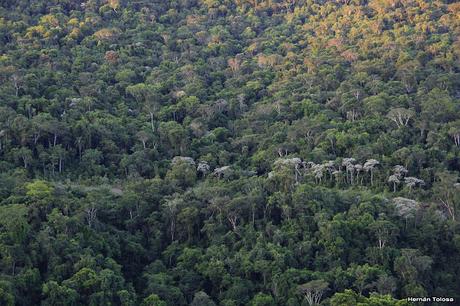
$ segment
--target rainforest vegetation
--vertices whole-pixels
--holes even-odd
[[[410,305],[406,298],[429,296],[460,298],[460,2],[451,0],[66,0],[0,0],[0,305],[14,305],[233,306],[318,305],[333,306]]]

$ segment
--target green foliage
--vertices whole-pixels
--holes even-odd
[[[0,239],[5,241],[9,243],[15,243],[19,244],[24,241],[29,230],[29,226],[27,218],[28,211],[25,205],[18,204],[0,206]]]
[[[15,305],[14,291],[13,293],[12,288],[12,287],[10,283],[6,281],[0,281],[0,300],[1,304],[7,306],[11,306]]]
[[[36,181],[26,184],[25,189],[26,187],[26,195],[34,199],[43,199],[48,197],[51,196],[52,192],[53,192],[53,188],[48,182],[41,180],[36,180]]]
[[[209,297],[205,292],[201,291],[200,291],[195,294],[193,299],[190,305],[192,306],[196,306],[200,305],[205,306],[214,306],[216,305]]]
[[[276,305],[275,302],[271,296],[261,293],[257,293],[259,294],[256,294],[249,304],[249,305],[254,306],[271,306]]]
[[[141,306],[165,306],[167,305],[166,302],[162,301],[156,294],[151,294],[143,300]]]
[[[45,298],[42,304],[45,305],[60,305],[58,304],[67,305],[77,305],[78,294],[76,290],[69,288],[65,286],[60,286],[57,282],[53,281],[49,281],[43,285],[43,293]]]
[[[460,300],[459,180],[460,162],[460,69],[459,18],[460,6],[454,1],[329,1],[255,0],[153,1],[115,0],[79,1],[2,1],[0,5],[0,305],[316,305],[405,305],[406,296],[451,296]]]
[[[341,293],[337,293],[329,300],[329,305],[334,306],[339,306],[337,305],[346,306],[358,305],[361,306],[384,306],[397,305],[399,306],[410,305],[410,303],[404,300],[397,300],[388,295],[371,294],[368,298],[358,294],[351,290],[346,290]]]

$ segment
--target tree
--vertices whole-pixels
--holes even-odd
[[[353,274],[354,278],[353,286],[357,289],[357,291],[361,296],[365,289],[369,290],[373,289],[376,280],[378,276],[381,272],[378,268],[365,264],[363,265],[359,265],[351,268],[351,273]]]
[[[363,167],[366,172],[370,172],[371,176],[371,187],[373,184],[373,173],[376,166],[380,164],[379,163],[377,160],[373,159],[369,159],[364,163]]]
[[[173,158],[171,170],[166,174],[166,178],[176,183],[180,186],[184,188],[192,186],[195,182],[197,174],[195,161],[189,157],[177,156]]]
[[[2,270],[6,273],[14,276],[17,272],[17,264],[24,260],[24,259],[20,251],[25,240],[29,232],[30,225],[28,223],[28,210],[26,206],[19,204],[14,204],[10,205],[0,206],[0,247],[2,250],[2,256],[0,260],[3,266],[8,266]]]
[[[146,144],[149,139],[150,139],[150,135],[146,132],[142,130],[136,134],[137,138],[141,141],[144,149],[146,149]]]
[[[393,184],[393,192],[396,192],[396,188],[397,184],[401,183],[401,182],[398,177],[399,176],[392,174],[394,175],[389,176],[388,181],[388,182]]]
[[[364,297],[361,296],[352,290],[348,289],[343,292],[338,292],[334,294],[330,300],[330,302],[331,306],[350,306],[359,305],[359,302],[363,301]]]
[[[66,155],[67,151],[62,148],[62,145],[58,145],[51,148],[50,157],[52,165],[52,171],[54,175],[55,166],[57,163],[58,169],[59,174],[63,171],[65,155]]]
[[[102,152],[97,149],[88,149],[84,151],[84,152],[81,159],[81,163],[82,167],[89,176],[97,175],[101,174],[103,170],[103,166],[101,165],[103,156]]]
[[[388,177],[388,181],[389,183],[393,183],[393,192],[396,192],[396,185],[400,183],[401,183],[401,179],[408,173],[407,169],[400,165],[397,165],[393,167],[393,174]]]
[[[157,90],[154,86],[143,83],[138,84],[129,86],[126,88],[126,92],[135,98],[138,103],[141,103],[142,107],[149,115],[151,128],[153,133],[155,133],[155,121],[154,121],[156,114],[159,110],[159,105],[158,96],[159,94]]]
[[[460,145],[460,121],[456,120],[458,121],[450,122],[448,126],[449,128],[448,132],[449,136],[451,136],[454,141],[455,144],[458,148]]]
[[[233,73],[235,73],[239,71],[241,63],[241,61],[240,59],[236,57],[237,58],[231,58],[227,60],[228,65]]]
[[[434,129],[437,125],[445,123],[451,120],[456,118],[456,107],[448,93],[438,88],[434,88],[426,96],[422,98],[421,107],[421,119],[425,126],[428,125],[428,129]],[[420,125],[422,131],[424,130],[423,125]]]
[[[350,174],[350,180],[349,178],[350,184],[353,184],[353,174],[355,169],[354,164],[356,161],[356,159],[352,158],[344,158],[342,161],[342,166],[345,166],[346,170],[347,178],[348,180],[348,174]]]
[[[309,306],[315,305],[319,305],[320,302],[324,293],[327,289],[329,285],[328,283],[322,280],[314,280],[307,283],[303,284],[298,287],[298,292],[303,295]]]
[[[27,218],[27,207],[21,204],[13,204],[9,205],[5,205],[0,207],[0,215],[1,217],[0,224],[2,228],[2,233],[1,238],[13,243],[20,244],[24,241],[27,235],[30,226],[29,226]]]
[[[39,113],[33,117],[32,117],[31,121],[31,125],[33,133],[33,140],[35,146],[43,135],[44,133],[48,132],[50,123],[53,119],[51,115],[49,113],[41,112],[43,113]]]
[[[403,177],[404,176],[408,173],[408,171],[405,167],[400,165],[397,165],[393,167],[394,176],[395,175],[399,178]]]
[[[116,10],[120,7],[120,3],[119,0],[108,0],[108,5],[116,12],[118,11]]]
[[[404,180],[405,184],[408,186],[410,191],[411,191],[413,187],[417,186],[421,186],[425,184],[426,183],[422,180],[415,177],[405,177]]]
[[[175,239],[176,229],[177,215],[181,206],[183,205],[183,200],[177,197],[179,196],[177,195],[167,200],[166,201],[163,205],[164,212],[169,224],[169,230],[168,228],[169,236],[172,243]]]
[[[181,154],[185,151],[186,139],[186,132],[181,125],[174,121],[170,121],[166,122],[162,122],[160,125],[160,134],[162,135],[163,139],[167,140],[167,144],[172,150],[173,154]]]
[[[78,305],[77,301],[78,299],[78,293],[73,289],[67,287],[59,285],[56,281],[49,281],[43,285],[43,289],[42,290],[46,300],[43,301],[43,305],[51,306],[52,305]]]
[[[348,289],[343,292],[338,292],[334,294],[330,300],[330,306],[352,306],[356,305],[361,306],[373,306],[377,305],[386,306],[408,306],[411,304],[406,300],[397,300],[390,296],[392,295],[380,295],[375,293],[371,293],[369,297],[362,296],[351,290]]]
[[[361,172],[364,168],[363,165],[359,164],[355,164],[354,166],[354,170],[356,173],[356,181],[359,182],[360,180],[359,181],[359,176]],[[360,183],[362,184],[362,178]]]
[[[210,168],[209,164],[205,161],[200,161],[198,164],[197,168],[197,172],[201,173],[204,177],[205,176],[209,173],[210,169]]]
[[[425,274],[424,273],[430,270],[433,260],[428,256],[421,255],[419,250],[415,249],[401,249],[401,255],[395,261],[395,271],[400,274],[403,279],[413,284],[418,285],[422,278]],[[412,287],[408,286],[404,291],[406,291],[405,294],[415,294],[419,290],[418,294],[424,292],[423,288],[417,289],[415,288],[419,286]],[[409,291],[415,289],[414,293]]]
[[[393,203],[395,207],[397,215],[403,217],[406,221],[406,228],[407,226],[407,220],[411,218],[414,218],[416,213],[420,208],[420,203],[414,200],[409,199],[400,197],[398,197],[393,199]]]
[[[398,128],[404,126],[405,128],[408,124],[410,119],[415,116],[415,112],[414,111],[410,109],[400,108],[393,108],[388,112],[387,117],[396,124]]]
[[[458,194],[458,188],[460,187],[457,181],[457,175],[446,171],[441,172],[437,173],[437,180],[433,183],[434,199],[440,202],[442,207],[446,210],[449,217],[454,221],[456,220],[457,208],[459,201],[457,194]]]
[[[179,213],[177,217],[177,222],[179,226],[179,227],[183,227],[187,233],[187,241],[192,241],[193,236],[195,229],[199,223],[200,219],[199,210],[195,207],[184,207]],[[184,229],[182,229],[181,232],[184,232]]]
[[[1,0],[0,15],[0,305],[163,305],[216,304],[228,306],[247,305],[400,305],[392,296],[457,295],[460,289],[456,276],[460,270],[459,198],[460,148],[460,4],[452,0],[335,0],[195,0],[149,1],[145,0],[29,1]],[[318,279],[329,282],[326,288],[308,282]],[[420,250],[411,255],[406,249]]]
[[[190,305],[193,306],[214,306],[216,305],[205,292],[201,291],[200,291],[196,293],[195,293],[194,297]]]
[[[23,78],[20,72],[21,71],[17,71],[11,75],[11,81],[14,87],[15,92],[15,96],[18,97],[19,95],[19,91],[23,85]]]
[[[156,294],[151,294],[142,301],[141,306],[165,306],[167,305],[166,302],[162,301]]]
[[[9,306],[14,306],[15,304],[15,299],[12,287],[10,283],[6,281],[2,280],[0,280],[0,302],[2,305]]]
[[[380,275],[376,283],[376,287],[379,293],[384,294],[393,295],[397,288],[396,278],[383,274],[381,275]]]
[[[283,170],[292,171],[295,179],[295,183],[298,185],[301,174],[300,170],[302,163],[301,159],[299,158],[285,158],[283,159],[279,159],[275,161],[274,165],[274,169],[276,170],[283,171]]]
[[[398,230],[398,229],[394,224],[389,221],[383,220],[378,220],[373,223],[370,226],[371,231],[372,231],[377,239],[378,245],[377,244],[378,249],[382,250],[384,247],[396,237]]]
[[[231,166],[222,166],[224,167],[219,167],[214,169],[213,174],[219,178],[223,178],[231,176],[233,172],[231,168]]]
[[[32,198],[33,199],[43,199],[47,198],[51,196],[54,190],[52,186],[47,182],[42,180],[36,180],[32,182],[27,184],[26,185],[26,195]]]
[[[29,164],[33,159],[32,152],[29,148],[25,147],[21,147],[20,149],[13,149],[12,152],[15,156],[16,154],[17,159],[21,160],[25,169],[27,169],[29,165]]]
[[[120,32],[119,29],[115,28],[104,28],[94,33],[94,37],[100,42],[110,42],[114,40],[118,36]]]
[[[276,305],[276,304],[272,296],[270,295],[265,294],[261,293],[259,293],[254,296],[254,298],[250,301],[249,305],[252,306],[272,306]]]

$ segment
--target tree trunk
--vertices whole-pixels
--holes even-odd
[[[447,201],[440,200],[447,210],[449,214],[450,215],[452,220],[455,221],[455,213],[454,209],[451,204]]]
[[[39,131],[38,133],[35,133],[34,136],[34,145],[36,145],[40,136],[40,135]]]
[[[150,116],[151,126],[152,132],[155,133],[154,120],[154,116],[153,112],[149,112]]]
[[[172,221],[171,220],[170,229],[171,242],[173,242],[175,237],[175,223],[176,222]]]

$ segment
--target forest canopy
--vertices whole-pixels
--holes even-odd
[[[460,181],[460,3],[452,0],[101,0],[78,1],[64,0],[1,0],[0,5],[0,305],[141,305],[145,306],[188,305],[258,306],[293,305],[408,305],[407,297],[439,296],[460,299]]]

